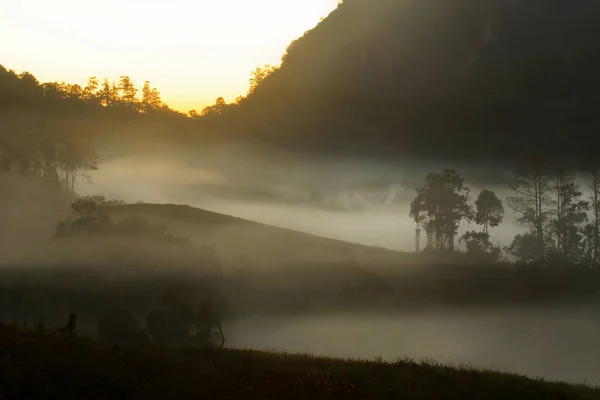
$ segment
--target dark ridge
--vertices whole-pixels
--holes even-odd
[[[600,124],[594,113],[600,108],[600,24],[600,3],[592,0],[487,0],[381,0],[376,2],[346,0],[319,25],[291,44],[280,69],[265,79],[223,123],[227,131],[303,151],[336,152],[395,157],[442,157],[452,159],[487,159],[512,160],[541,155],[563,161],[592,157]]]

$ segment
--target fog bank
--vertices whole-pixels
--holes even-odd
[[[78,191],[83,194],[101,193],[108,198],[118,198],[129,202],[166,203],[186,204],[255,221],[335,239],[411,252],[414,248],[414,223],[408,216],[409,204],[415,194],[415,188],[423,183],[426,173],[454,166],[470,184],[473,202],[481,188],[496,189],[500,198],[504,200],[509,193],[506,187],[499,184],[505,171],[501,169],[488,169],[489,182],[485,182],[485,176],[480,167],[446,165],[439,161],[400,161],[396,164],[367,160],[307,157],[279,151],[258,153],[241,147],[234,147],[206,150],[193,150],[155,145],[129,156],[114,150],[100,152],[100,168],[92,174],[92,183],[81,181]],[[513,224],[514,214],[506,207],[505,223],[491,232],[491,242],[507,245],[522,228]],[[473,224],[463,223],[460,230],[479,229]]]
[[[479,311],[459,311],[399,313],[392,315],[355,314],[297,318],[250,318],[228,322],[228,346],[344,357],[373,359],[379,356],[391,362],[406,356],[415,359],[429,358],[442,363],[463,364],[554,380],[600,385],[600,347],[596,344],[600,331],[600,308],[596,305],[588,308],[538,309],[529,308],[513,309],[491,309]]]

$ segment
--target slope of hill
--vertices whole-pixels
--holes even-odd
[[[331,262],[353,263],[371,266],[397,264],[412,257],[408,254],[380,248],[354,244],[254,222],[183,205],[137,204],[110,207],[114,220],[127,216],[137,216],[143,218],[152,224],[165,224],[173,234],[189,238],[192,242],[212,247],[225,264],[245,262],[254,266],[266,267],[270,266],[320,264]]]
[[[250,131],[257,137],[296,148],[348,151],[428,156],[513,158],[539,152],[541,142],[548,157],[591,155],[582,144],[591,142],[600,125],[593,112],[600,106],[600,81],[597,72],[600,68],[600,4],[593,0],[487,0],[384,0],[373,2],[362,0],[345,0],[329,17],[290,46],[280,69],[265,79],[237,110],[236,128],[245,134]]]
[[[329,399],[334,398],[357,399],[423,399],[427,398],[448,399],[482,398],[489,399],[597,399],[600,391],[590,387],[528,379],[522,376],[415,362],[408,360],[390,364],[370,361],[340,360],[298,355],[232,350],[217,352],[203,352],[195,351],[177,352],[149,346],[125,346],[79,338],[67,338],[33,335],[26,337],[0,337],[0,398],[113,399],[117,398],[140,399],[184,399],[197,398],[234,399]]]

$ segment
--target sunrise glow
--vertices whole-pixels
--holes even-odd
[[[174,108],[183,111],[203,108],[222,95],[228,102],[247,92],[249,74],[256,66],[264,64],[278,64],[288,44],[316,24],[337,6],[339,0],[172,0],[168,1],[146,0],[106,0],[102,1],[82,0],[21,0],[2,5],[0,22],[0,65],[18,72],[29,71],[41,81],[63,81],[82,84],[91,76],[106,77],[116,81],[120,75],[129,75],[139,88],[145,79],[159,89],[165,102]]]

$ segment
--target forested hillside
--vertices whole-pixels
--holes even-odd
[[[381,0],[374,2],[363,0],[345,0],[323,22],[290,45],[280,68],[264,78],[236,110],[235,118],[225,118],[226,130],[263,137],[291,147],[362,152],[440,156],[509,158],[535,155],[549,158],[591,155],[596,151],[590,146],[600,127],[594,113],[600,105],[600,82],[597,72],[600,68],[600,3],[593,0],[487,0]]]
[[[192,110],[187,114],[173,110],[161,100],[160,92],[146,81],[141,89],[136,88],[129,76],[121,76],[117,82],[91,77],[85,86],[61,82],[41,82],[30,72],[17,73],[0,65],[0,172],[18,172],[24,175],[43,176],[48,179],[57,180],[56,173],[60,174],[64,185],[73,187],[75,179],[86,171],[95,169],[97,165],[96,150],[106,144],[116,141],[127,141],[140,144],[150,139],[171,143],[200,141],[203,145],[211,141],[211,136],[206,134],[207,124],[218,105],[207,107],[200,114]]]
[[[40,83],[30,72],[18,74],[0,67],[0,114],[3,143],[17,131],[47,137],[53,132],[93,133],[97,135],[158,136],[166,140],[228,141],[241,139],[256,144],[265,142],[296,151],[302,151],[400,158],[408,156],[472,159],[576,159],[596,157],[595,137],[600,129],[595,113],[600,107],[600,24],[600,3],[594,0],[379,0],[345,0],[322,22],[289,45],[280,67],[261,66],[251,74],[249,94],[228,105],[221,97],[211,106],[185,114],[172,110],[161,101],[159,92],[147,82],[139,91],[125,75],[116,82],[91,77],[86,87],[59,82]]]

